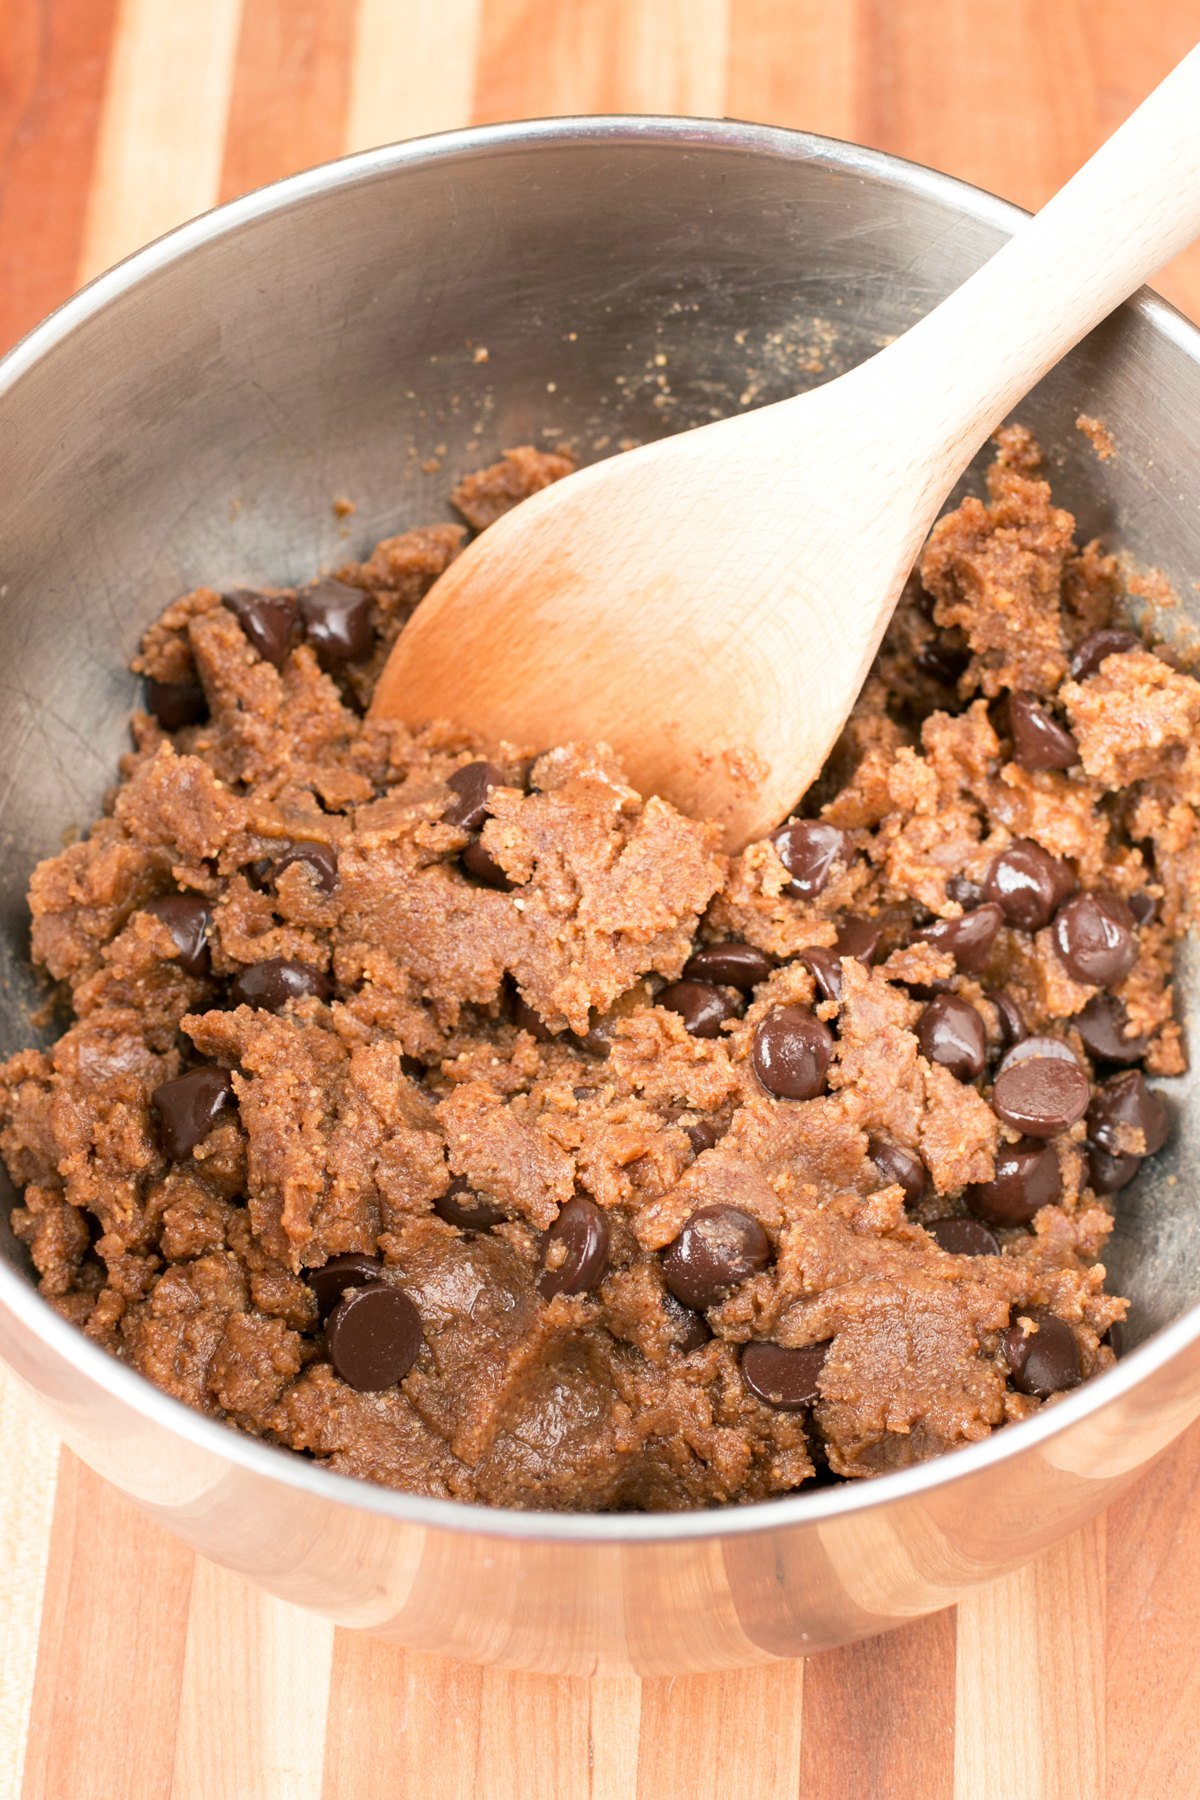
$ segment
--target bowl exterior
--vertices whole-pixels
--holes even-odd
[[[0,873],[0,1053],[36,1037],[23,896],[32,864],[100,811],[135,695],[126,664],[146,623],[188,586],[301,578],[404,526],[440,516],[455,473],[517,442],[570,443],[584,458],[790,393],[851,366],[922,314],[994,250],[1020,215],[975,189],[851,146],[729,122],[589,119],[452,134],[328,165],[196,221],[93,284],[0,363],[0,658],[7,697],[0,713],[0,820],[10,852]],[[1132,1354],[1110,1375],[1048,1408],[1029,1424],[926,1467],[755,1507],[661,1519],[492,1514],[354,1485],[187,1412],[80,1337],[38,1299],[0,1203],[0,1354],[85,1460],[191,1545],[290,1601],[427,1651],[551,1672],[683,1673],[796,1655],[876,1632],[940,1607],[1040,1551],[1111,1501],[1200,1411],[1200,1267],[1195,1170],[1200,1159],[1200,1106],[1191,1080],[1176,1085],[1174,1146],[1123,1200],[1110,1260],[1116,1285],[1136,1298]],[[1082,524],[1164,569],[1194,620],[1200,613],[1200,336],[1159,303],[1143,297],[1095,333],[1019,409],[1049,450],[1056,491]],[[1081,410],[1105,419],[1120,455],[1102,469],[1073,421]],[[344,494],[356,501],[351,538],[330,502]]]

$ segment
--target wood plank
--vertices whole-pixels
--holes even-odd
[[[468,1665],[414,1655],[354,1632],[336,1633],[328,1707],[322,1794],[325,1800],[453,1800],[514,1790],[485,1788],[480,1777],[480,1723],[484,1671]],[[537,1746],[529,1746],[521,1759],[523,1797],[525,1768],[533,1761]],[[555,1755],[553,1744],[544,1753]]]
[[[730,0],[727,107],[729,115],[845,139],[857,137],[863,42],[862,0],[847,0],[831,7],[826,0]]]
[[[95,156],[116,0],[6,0],[0,43],[0,244],[3,248],[3,278],[0,282],[0,351],[12,343],[64,299],[74,287],[85,226],[89,185]]]
[[[59,1456],[58,1438],[8,1372],[0,1369],[0,1437],[10,1477],[0,1484],[0,1543],[4,1573],[3,1630],[0,1634],[0,1796],[17,1794],[28,1734],[37,1658],[39,1628],[49,1558]]]
[[[22,1790],[23,1800],[146,1800],[168,1794],[174,1758],[176,1722],[184,1659],[194,1555],[64,1449],[60,1466]]]
[[[914,1800],[951,1800],[954,1786],[955,1690],[955,1620],[949,1609],[894,1632],[812,1658],[805,1671],[800,1793],[826,1800]]]
[[[791,1800],[801,1789],[801,1730],[806,1664],[799,1661],[709,1675],[651,1679],[643,1682],[637,1800],[663,1800],[663,1796],[687,1796],[687,1800],[726,1800],[735,1795],[753,1796],[753,1800]]]
[[[345,150],[357,150],[463,125],[470,120],[481,0],[360,0],[353,55]]]
[[[214,1800],[319,1800],[334,1634],[333,1626],[272,1598],[240,1577],[198,1558],[191,1588],[175,1750],[172,1792],[180,1796],[212,1796]]]
[[[342,153],[350,88],[353,31],[357,14],[357,0],[244,0],[220,182],[222,201]]]
[[[242,0],[207,0],[184,6],[173,0],[120,0],[79,278],[95,274],[172,227],[212,206],[218,189]]]

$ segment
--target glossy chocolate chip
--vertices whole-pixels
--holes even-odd
[[[929,1221],[925,1228],[943,1251],[956,1256],[998,1255],[1000,1251],[998,1240],[988,1228],[977,1219],[963,1216],[953,1216]]]
[[[252,647],[262,659],[281,668],[297,637],[298,627],[296,601],[291,594],[268,594],[252,590],[238,589],[223,596],[224,604],[233,613]]]
[[[718,1204],[697,1210],[663,1253],[662,1268],[667,1287],[683,1305],[699,1311],[718,1303],[732,1288],[765,1268],[771,1260],[771,1241],[758,1219],[730,1205]]]
[[[610,1228],[606,1213],[587,1196],[575,1195],[565,1203],[544,1240],[544,1269],[537,1286],[542,1297],[548,1301],[560,1294],[574,1295],[595,1289],[607,1270],[610,1243]]]
[[[868,1154],[885,1183],[898,1185],[903,1191],[906,1205],[913,1206],[923,1197],[927,1187],[928,1173],[924,1164],[916,1153],[883,1134],[872,1134],[868,1140]]]
[[[988,900],[998,905],[1009,925],[1032,932],[1045,926],[1062,903],[1075,889],[1076,879],[1068,865],[1053,857],[1034,841],[1018,837],[992,861],[985,879],[985,893]]]
[[[1127,1154],[1113,1154],[1094,1144],[1088,1146],[1087,1156],[1089,1184],[1098,1194],[1111,1194],[1122,1190],[1135,1178],[1144,1160],[1142,1156]]]
[[[843,978],[840,952],[822,947],[812,947],[799,952],[798,959],[812,975],[817,992],[821,999],[840,1002],[843,988]]]
[[[1069,665],[1069,676],[1076,681],[1085,680],[1096,672],[1107,657],[1143,648],[1142,640],[1128,630],[1108,628],[1095,631],[1083,639],[1072,654]]]
[[[316,1298],[319,1316],[324,1319],[338,1303],[348,1287],[378,1283],[381,1273],[381,1265],[378,1260],[361,1253],[347,1253],[330,1258],[323,1266],[305,1271],[304,1279]]]
[[[208,971],[210,960],[207,939],[212,922],[212,914],[207,902],[199,896],[177,894],[160,897],[149,902],[144,909],[166,926],[177,948],[177,961],[184,972],[199,977]]]
[[[967,669],[971,657],[965,634],[956,626],[946,630],[935,633],[917,648],[914,659],[918,667],[933,680],[946,687],[953,688]]]
[[[791,878],[787,891],[793,895],[810,898],[819,894],[826,886],[836,866],[849,864],[854,854],[853,844],[847,834],[838,827],[817,820],[796,820],[786,824],[770,835],[777,854]]]
[[[1005,919],[1000,906],[991,901],[985,903],[955,919],[939,919],[913,933],[915,941],[922,941],[951,954],[960,968],[977,973],[986,968],[997,934]]]
[[[829,1343],[794,1349],[763,1340],[746,1344],[741,1355],[741,1374],[746,1387],[755,1397],[778,1410],[799,1411],[811,1406],[820,1396],[819,1380],[829,1348]]]
[[[877,921],[860,916],[850,915],[843,918],[838,927],[836,945],[837,954],[841,957],[850,957],[869,965],[873,962],[878,950],[883,930]]]
[[[1004,990],[989,989],[984,992],[996,1009],[998,1017],[998,1028],[1002,1048],[1008,1049],[1022,1042],[1028,1035],[1028,1029],[1019,1005],[1013,996]]]
[[[943,1065],[962,1081],[973,1081],[982,1073],[986,1062],[986,1035],[982,1019],[976,1009],[958,995],[942,994],[936,996],[924,1009],[916,1023],[916,1034],[922,1051],[928,1060]]]
[[[751,1059],[756,1074],[763,1087],[776,1097],[803,1100],[811,1099],[824,1090],[826,1075],[834,1046],[833,1036],[828,1027],[803,1006],[786,1005],[774,1009],[758,1024],[752,1044]]]
[[[395,1385],[409,1372],[419,1353],[423,1336],[420,1316],[412,1300],[398,1288],[378,1281],[372,1285],[350,1288],[337,1303],[326,1322],[326,1343],[335,1372],[352,1388],[361,1392],[377,1392]]]
[[[1078,1343],[1070,1326],[1043,1307],[1021,1307],[1014,1321],[1002,1336],[1002,1347],[1015,1386],[1020,1392],[1043,1399],[1076,1386],[1082,1377]]]
[[[1074,1058],[1068,1059],[1056,1055],[1031,1057],[1015,1062],[1008,1062],[997,1072],[992,1097],[992,1109],[1005,1123],[1027,1135],[1040,1139],[1049,1139],[1068,1129],[1083,1117],[1088,1108],[1091,1090],[1086,1073]]]
[[[161,1084],[153,1090],[151,1098],[157,1116],[159,1142],[165,1154],[173,1161],[179,1161],[189,1156],[193,1149],[206,1138],[222,1113],[237,1104],[229,1070],[215,1066],[196,1068]]]
[[[1053,922],[1053,938],[1058,955],[1068,975],[1078,982],[1106,987],[1123,979],[1137,960],[1138,948],[1136,923],[1126,903],[1116,895],[1105,891],[1090,891],[1076,894],[1059,909]]]
[[[230,996],[234,1006],[243,1005],[274,1012],[290,1001],[314,996],[320,999],[327,999],[332,991],[327,976],[299,961],[281,958],[270,958],[241,970],[231,983]]]
[[[1112,1077],[1096,1088],[1087,1116],[1089,1142],[1112,1155],[1153,1155],[1164,1146],[1169,1135],[1169,1113],[1165,1102],[1155,1090],[1149,1087],[1140,1071],[1131,1070]],[[1130,1133],[1140,1133],[1144,1142],[1131,1141]]]
[[[271,871],[272,877],[276,881],[288,867],[299,863],[309,870],[316,885],[326,894],[332,893],[337,883],[338,861],[336,847],[323,842],[304,840],[295,843],[274,860]]]
[[[483,1231],[503,1221],[506,1214],[473,1188],[465,1177],[456,1177],[445,1194],[434,1201],[434,1212],[443,1220],[461,1229]]]
[[[713,1147],[720,1139],[722,1132],[715,1120],[704,1118],[683,1127],[696,1156]]]
[[[1079,754],[1075,738],[1032,695],[1024,692],[1014,692],[1010,698],[1008,708],[1008,723],[1013,745],[1013,761],[1026,771],[1064,770],[1078,764]]]
[[[443,818],[446,823],[471,831],[479,831],[490,812],[490,792],[493,787],[505,785],[505,775],[496,766],[487,761],[479,760],[464,765],[454,771],[447,779],[447,785],[452,791],[453,797],[444,809]]]
[[[1058,1202],[1062,1192],[1062,1180],[1058,1154],[1053,1146],[1037,1139],[1025,1138],[1014,1144],[1001,1144],[996,1153],[994,1175],[992,1181],[970,1185],[962,1196],[970,1211],[992,1225],[1010,1227],[1028,1226],[1041,1207]]]
[[[725,1020],[739,1016],[739,1003],[725,990],[702,981],[680,980],[667,986],[657,995],[657,1004],[677,1013],[690,1036],[716,1039]]]
[[[1090,1055],[1098,1062],[1108,1062],[1126,1065],[1141,1061],[1149,1047],[1148,1039],[1128,1031],[1128,1016],[1125,1006],[1116,996],[1098,993],[1072,1021]]]
[[[297,599],[306,637],[323,669],[332,670],[363,659],[370,653],[375,638],[372,627],[370,598],[361,588],[330,578],[301,591]]]
[[[1128,905],[1138,925],[1144,926],[1153,922],[1158,916],[1158,900],[1147,891],[1137,891],[1129,896]]]
[[[703,946],[690,957],[682,972],[684,979],[731,986],[748,993],[759,983],[768,977],[774,966],[773,960],[764,952],[749,944],[737,940]]]
[[[460,859],[464,870],[474,879],[489,887],[502,892],[511,892],[514,886],[501,866],[490,854],[479,839],[475,838],[463,848]]]
[[[684,1305],[668,1290],[663,1293],[663,1307],[672,1341],[681,1354],[686,1355],[703,1346],[712,1335],[706,1322],[701,1313]]]
[[[165,731],[173,732],[203,721],[208,715],[207,699],[202,687],[195,681],[165,682],[147,679],[145,683],[145,700],[147,709]]]

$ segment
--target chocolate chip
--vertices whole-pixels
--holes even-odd
[[[847,834],[838,827],[816,820],[797,820],[788,823],[771,834],[770,840],[791,878],[786,891],[792,895],[810,898],[823,892],[836,864],[848,865],[854,857],[853,844]]]
[[[1129,896],[1128,905],[1138,925],[1144,926],[1154,921],[1158,913],[1158,900],[1146,891],[1138,891]]]
[[[984,993],[996,1009],[998,1017],[998,1029],[1002,1047],[1007,1049],[1022,1042],[1028,1035],[1028,1028],[1016,999],[1005,990],[987,989]]]
[[[1149,1048],[1148,1039],[1128,1032],[1128,1014],[1123,1003],[1116,996],[1098,993],[1072,1021],[1090,1055],[1098,1062],[1132,1064],[1142,1060]]]
[[[882,935],[882,928],[876,920],[850,915],[843,918],[838,927],[836,949],[839,956],[853,958],[868,965],[872,963],[877,953]]]
[[[732,986],[747,993],[769,976],[774,966],[772,959],[764,952],[745,942],[730,941],[704,946],[690,957],[682,972],[684,979]]]
[[[1027,1135],[1042,1139],[1051,1138],[1068,1129],[1085,1115],[1089,1105],[1090,1087],[1086,1073],[1077,1061],[1056,1056],[1037,1056],[1016,1062],[1008,1062],[997,1072],[992,1097],[992,1109],[1005,1123]],[[1019,1050],[1035,1040],[1026,1040]]]
[[[926,942],[938,949],[950,953],[959,967],[972,972],[980,972],[987,966],[993,945],[1004,918],[1001,907],[993,902],[987,902],[955,919],[940,919],[914,932],[914,940]]]
[[[765,1268],[771,1260],[771,1241],[758,1219],[731,1205],[719,1204],[702,1208],[692,1215],[663,1254],[662,1267],[667,1287],[683,1305],[700,1311],[719,1302],[733,1287]]]
[[[1148,1086],[1141,1071],[1131,1070],[1112,1077],[1096,1088],[1087,1116],[1088,1136],[1092,1144],[1113,1155],[1153,1155],[1164,1146],[1169,1135],[1169,1113],[1165,1102],[1157,1092]],[[1140,1133],[1144,1141],[1131,1140],[1132,1133]]]
[[[207,938],[212,922],[212,913],[206,901],[199,896],[177,894],[160,897],[149,902],[144,910],[161,921],[169,931],[178,951],[177,962],[186,973],[199,977],[208,972],[210,960]]]
[[[720,1035],[721,1024],[739,1014],[739,1004],[724,990],[701,981],[681,980],[667,986],[657,995],[657,1004],[680,1015],[687,1032],[692,1036],[711,1039]]]
[[[456,1177],[445,1194],[434,1201],[434,1210],[438,1217],[460,1229],[482,1231],[502,1222],[506,1216],[504,1212],[475,1190],[465,1177]]]
[[[350,1288],[337,1303],[326,1322],[326,1342],[335,1371],[350,1387],[360,1392],[377,1392],[395,1385],[409,1372],[419,1353],[423,1338],[421,1318],[411,1299],[398,1288],[379,1281],[372,1285]]]
[[[1142,640],[1129,630],[1107,628],[1095,631],[1082,640],[1073,653],[1069,663],[1069,676],[1076,681],[1083,681],[1095,673],[1107,657],[1143,648]]]
[[[806,1408],[820,1398],[819,1380],[829,1348],[829,1342],[797,1349],[789,1348],[765,1340],[745,1344],[741,1357],[741,1374],[746,1387],[756,1398],[779,1410],[798,1411]]]
[[[1062,902],[1075,890],[1076,880],[1070,866],[1053,857],[1034,841],[1018,837],[992,861],[985,879],[985,892],[988,900],[999,905],[1009,925],[1032,932],[1046,925]]]
[[[1043,1307],[1021,1307],[1015,1320],[1002,1337],[1004,1356],[1012,1373],[1013,1384],[1020,1392],[1043,1399],[1076,1386],[1082,1378],[1078,1344],[1072,1328]]]
[[[145,695],[146,707],[165,731],[173,732],[203,721],[208,715],[207,699],[202,687],[195,681],[165,682],[147,679],[145,683]]]
[[[1025,1138],[1014,1144],[1001,1144],[996,1152],[994,1176],[991,1181],[968,1186],[962,1198],[972,1212],[992,1225],[1018,1227],[1029,1224],[1041,1207],[1058,1202],[1062,1192],[1062,1175],[1057,1153],[1052,1145],[1032,1138]]]
[[[281,958],[271,958],[242,969],[231,983],[230,996],[234,1006],[247,1005],[261,1010],[277,1011],[290,1001],[314,996],[326,1000],[332,991],[330,982],[324,974],[299,961]]]
[[[470,831],[479,831],[490,812],[490,792],[493,787],[505,785],[505,777],[502,771],[490,762],[479,760],[464,765],[452,772],[446,781],[454,796],[444,809],[443,818],[446,823]]]
[[[702,1314],[682,1304],[668,1289],[663,1295],[663,1305],[672,1341],[681,1354],[686,1355],[703,1346],[712,1335]]]
[[[289,594],[270,594],[252,590],[239,589],[223,595],[224,604],[233,613],[252,647],[263,660],[281,668],[297,636],[297,612],[295,598]]]
[[[843,979],[840,954],[835,950],[819,947],[815,947],[799,951],[798,960],[809,970],[821,999],[840,1002],[843,988]]]
[[[966,911],[970,911],[982,904],[984,897],[983,889],[977,882],[968,877],[956,874],[949,877],[946,883],[947,898],[957,903]]]
[[[986,1062],[986,1036],[982,1019],[976,1009],[958,995],[942,994],[936,996],[924,1009],[916,1023],[916,1034],[922,1051],[928,1060],[944,1066],[960,1079],[973,1082],[982,1073]]]
[[[361,1253],[347,1253],[330,1258],[323,1266],[305,1271],[304,1279],[316,1298],[319,1316],[324,1319],[338,1303],[348,1287],[378,1283],[381,1272],[381,1265],[378,1260]]]
[[[1141,1156],[1129,1154],[1112,1154],[1097,1145],[1090,1145],[1087,1152],[1088,1178],[1091,1186],[1099,1194],[1110,1194],[1120,1191],[1132,1181],[1140,1169],[1145,1159]]]
[[[158,1120],[159,1142],[165,1154],[173,1161],[183,1160],[206,1138],[221,1114],[236,1103],[232,1079],[228,1070],[217,1066],[203,1066],[162,1083],[154,1089],[151,1098]]]
[[[536,1012],[524,1000],[516,989],[512,988],[509,993],[508,1008],[515,1026],[527,1032],[538,1042],[546,1043],[554,1041],[555,1035]]]
[[[362,589],[329,577],[299,593],[298,604],[307,640],[313,649],[322,668],[328,671],[365,658],[373,646],[374,637],[371,621],[371,599]]]
[[[1127,905],[1117,895],[1104,891],[1088,891],[1076,895],[1060,908],[1054,919],[1053,936],[1058,955],[1069,976],[1082,983],[1104,986],[1121,981],[1134,965],[1138,952],[1136,923]]]
[[[317,886],[327,895],[333,892],[337,879],[338,861],[336,848],[323,842],[305,840],[295,843],[274,860],[271,869],[272,878],[277,881],[284,870],[295,864],[302,864],[309,869]]]
[[[1013,761],[1026,771],[1064,770],[1078,764],[1079,754],[1075,739],[1032,695],[1024,692],[1015,692],[1010,697],[1008,707],[1008,721],[1013,747]]]
[[[976,1219],[960,1216],[953,1216],[929,1221],[926,1225],[926,1229],[941,1249],[948,1254],[963,1256],[998,1255],[1001,1247],[994,1234]]]
[[[719,1141],[722,1134],[717,1122],[709,1118],[703,1118],[684,1127],[685,1132],[696,1156],[711,1148]]]
[[[914,659],[918,667],[933,680],[948,688],[954,688],[969,665],[970,653],[965,635],[957,626],[935,633],[917,648]]]
[[[463,848],[460,859],[464,870],[476,880],[493,889],[503,892],[511,892],[514,885],[500,865],[484,847],[479,839],[475,838]]]
[[[610,1243],[610,1228],[606,1214],[593,1200],[577,1194],[564,1204],[544,1240],[545,1266],[538,1282],[538,1291],[548,1301],[560,1294],[575,1295],[595,1288],[606,1273]]]
[[[925,1165],[915,1153],[892,1139],[881,1134],[872,1134],[868,1140],[868,1154],[886,1184],[900,1186],[903,1191],[906,1205],[913,1206],[920,1200],[926,1191],[928,1175]]]
[[[808,1100],[822,1093],[834,1046],[833,1037],[828,1027],[804,1007],[795,1004],[777,1007],[759,1023],[753,1038],[751,1060],[759,1081],[768,1092],[780,1098]]]

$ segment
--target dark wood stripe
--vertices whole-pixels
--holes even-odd
[[[353,56],[357,0],[243,0],[243,11],[219,197],[224,200],[342,153]]]
[[[703,1800],[788,1800],[800,1793],[827,1800],[820,1790],[802,1786],[802,1728],[807,1731],[806,1684],[813,1664],[796,1661],[711,1675],[649,1679],[643,1683],[639,1745],[638,1800],[666,1800],[666,1796]],[[859,1800],[870,1792],[863,1787]]]
[[[0,16],[0,351],[8,347],[72,292],[76,282],[117,0],[5,0]]]

